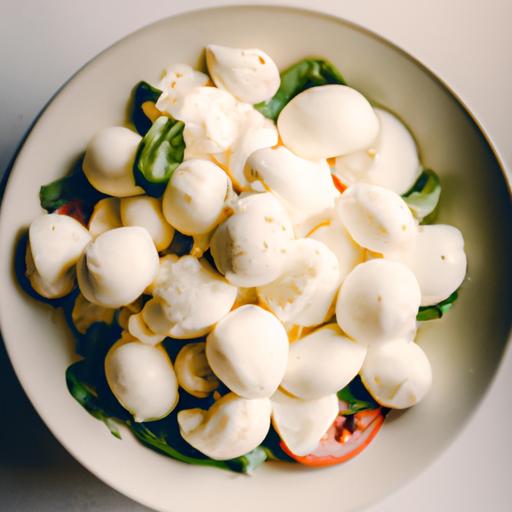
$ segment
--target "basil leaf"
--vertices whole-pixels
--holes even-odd
[[[279,88],[275,95],[269,100],[254,105],[254,108],[259,111],[266,117],[275,121],[281,111],[290,100],[301,92],[311,87],[332,84],[345,84],[344,78],[334,65],[327,61],[322,59],[304,59],[293,65],[281,73],[281,83]]]
[[[140,81],[134,88],[132,94],[131,120],[139,134],[143,136],[148,132],[152,125],[152,121],[146,115],[143,108],[144,103],[148,102],[155,103],[162,93],[162,91],[152,86],[148,83],[144,81]]]
[[[134,172],[135,182],[139,185],[151,196],[158,197],[162,195],[173,172],[183,160],[185,147],[183,136],[184,123],[161,115],[153,124],[140,143],[137,152],[134,165]]]
[[[336,393],[339,400],[347,404],[347,409],[342,411],[341,414],[345,416],[355,414],[358,412],[369,409],[375,409],[379,407],[377,403],[368,392],[362,383],[359,376],[357,376],[344,388]]]
[[[433,221],[440,198],[441,192],[441,186],[439,178],[434,171],[428,169],[423,171],[416,182],[410,190],[402,196],[416,218],[423,224],[427,224]]]
[[[85,217],[88,217],[97,201],[106,196],[99,192],[90,184],[82,171],[81,166],[83,159],[82,157],[75,166],[71,174],[42,186],[39,193],[41,207],[50,213],[65,205],[71,201],[78,201],[83,204]]]
[[[454,291],[448,298],[441,302],[435,305],[429,306],[423,306],[419,308],[419,311],[416,317],[418,321],[426,321],[441,318],[445,313],[451,309],[454,303],[458,297],[458,291]]]
[[[233,471],[247,474],[251,474],[265,461],[273,458],[273,456],[269,449],[263,446],[258,446],[250,452],[237,458],[226,461],[227,466]]]
[[[81,360],[69,366],[66,372],[66,381],[69,392],[91,415],[103,422],[114,436],[120,439],[121,437],[114,418],[111,413],[105,410],[102,405],[95,390],[84,381],[85,365],[85,361]]]

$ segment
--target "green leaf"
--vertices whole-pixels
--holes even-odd
[[[143,136],[148,132],[152,124],[151,120],[145,114],[142,107],[144,103],[149,102],[155,103],[162,93],[162,91],[152,86],[148,83],[144,81],[140,81],[134,88],[132,93],[131,120],[139,134]]]
[[[73,173],[69,175],[42,186],[39,193],[40,203],[43,209],[51,213],[61,207],[73,200],[83,203],[85,216],[88,217],[97,201],[105,196],[92,187],[83,173],[81,169],[81,165],[82,159],[80,159],[79,164],[76,165]]]
[[[242,473],[251,474],[263,463],[267,460],[271,460],[275,458],[269,449],[263,446],[258,446],[250,452],[237,458],[226,461],[226,463],[231,470]]]
[[[453,307],[454,303],[458,297],[458,292],[456,289],[448,298],[441,302],[435,305],[429,306],[424,306],[420,307],[417,316],[417,321],[425,321],[442,318],[443,315]]]
[[[346,403],[348,408],[340,413],[343,415],[351,415],[364,410],[378,408],[379,406],[364,387],[358,375],[343,389],[337,392],[337,396],[339,400]]]
[[[432,222],[439,202],[442,189],[438,175],[433,171],[428,169],[423,171],[414,185],[407,193],[403,195],[403,198],[415,216],[422,224],[426,224]]]
[[[269,100],[254,105],[254,108],[261,112],[264,116],[275,121],[281,111],[291,99],[301,92],[311,87],[332,84],[345,84],[345,80],[335,66],[323,59],[304,59],[293,65],[281,73],[281,83],[279,88],[275,95]]]
[[[139,185],[151,196],[158,197],[162,195],[173,172],[183,160],[185,147],[183,136],[184,123],[161,115],[155,122],[139,144],[134,165],[134,172],[135,182]]]
[[[85,361],[81,360],[69,366],[66,372],[66,381],[69,392],[92,416],[103,422],[114,436],[120,439],[121,436],[115,421],[110,412],[106,411],[102,405],[95,390],[84,381],[85,365]]]

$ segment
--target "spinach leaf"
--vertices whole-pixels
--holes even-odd
[[[417,219],[423,224],[431,223],[434,219],[438,204],[440,199],[441,189],[440,181],[438,175],[430,169],[426,169],[421,174],[414,185],[407,193],[403,195],[403,198]]]
[[[279,88],[275,95],[269,100],[254,105],[254,108],[261,112],[264,116],[275,121],[281,111],[291,99],[301,92],[311,87],[332,84],[345,84],[345,80],[335,66],[323,59],[309,59],[302,60],[288,68],[281,73],[281,83]]]
[[[379,407],[376,401],[373,399],[364,386],[359,376],[357,376],[344,388],[336,393],[339,400],[347,404],[347,409],[341,412],[342,415],[348,416],[367,409],[375,409]]]
[[[148,83],[144,81],[140,81],[134,88],[132,93],[131,120],[139,134],[143,136],[148,132],[152,125],[152,121],[147,116],[144,111],[144,105],[146,102],[150,102],[154,104],[162,93],[162,91],[152,86]]]
[[[41,207],[51,213],[72,201],[81,203],[86,218],[89,217],[96,202],[106,196],[96,190],[88,181],[81,169],[83,158],[80,158],[74,166],[71,174],[42,186],[39,193]]]
[[[135,182],[143,188],[151,196],[158,197],[162,195],[173,172],[183,160],[185,147],[183,136],[184,123],[161,115],[153,124],[140,143],[136,156],[134,166],[134,172]]]
[[[435,305],[429,306],[424,306],[420,307],[417,316],[417,321],[426,321],[441,318],[447,311],[451,309],[454,303],[458,297],[458,291],[455,291],[446,299]]]
[[[114,436],[120,439],[121,437],[114,417],[103,406],[94,388],[88,385],[84,379],[85,367],[85,361],[81,360],[68,367],[66,374],[66,381],[69,392],[91,415],[103,422]]]

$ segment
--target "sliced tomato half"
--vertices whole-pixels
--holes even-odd
[[[343,193],[348,187],[339,179],[337,175],[333,174],[331,174],[332,180],[334,185],[338,190],[341,193]]]
[[[87,225],[87,216],[85,212],[86,208],[82,200],[74,199],[68,202],[57,209],[55,212],[61,215],[66,215],[72,217],[76,220],[80,222],[84,225]]]
[[[347,416],[338,416],[314,452],[304,456],[297,456],[290,451],[282,440],[280,445],[284,452],[299,463],[313,467],[320,467],[329,466],[342,463],[354,457],[363,451],[371,442],[375,437],[380,429],[384,421],[384,415],[381,408],[362,411],[355,414],[353,419],[349,420]]]

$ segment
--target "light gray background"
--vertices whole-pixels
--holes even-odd
[[[510,169],[512,161],[512,137],[510,128],[512,79],[511,34],[512,4],[511,0],[397,0],[307,1],[295,0],[278,3],[311,7],[345,17],[379,33],[417,57],[447,82],[471,109],[493,140]],[[101,50],[139,27],[165,16],[199,7],[247,2],[152,0],[0,0],[0,173],[4,171],[22,136],[45,103],[69,76]],[[148,510],[110,489],[75,462],[52,436],[32,408],[20,387],[0,342],[0,512],[139,512]],[[417,512],[452,511],[479,512],[488,508],[496,512],[512,510],[512,435],[512,354],[509,347],[493,385],[477,413],[459,437],[441,458],[410,484],[372,508],[367,512],[392,512],[410,510]],[[275,504],[280,509],[286,504]]]

